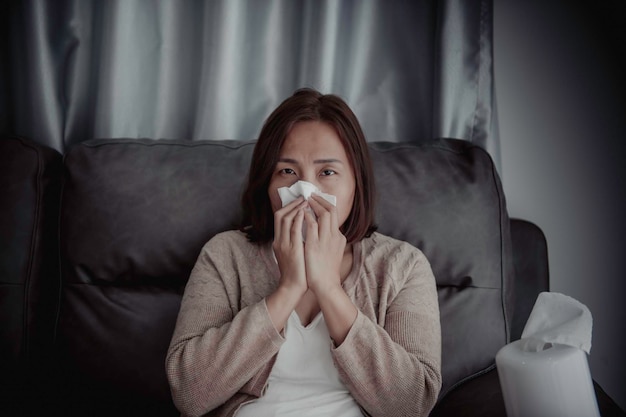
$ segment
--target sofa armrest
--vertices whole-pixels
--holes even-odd
[[[511,219],[510,225],[511,229],[512,250],[515,275],[514,286],[514,312],[511,324],[511,341],[519,339],[539,293],[545,291],[549,291],[549,276],[547,243],[543,231],[537,226],[529,221],[518,219]]]
[[[435,407],[430,415],[431,417],[454,416],[462,416],[499,417],[506,416],[505,407],[497,372],[494,366],[492,370],[478,377],[469,380],[447,394]]]

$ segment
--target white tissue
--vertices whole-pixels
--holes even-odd
[[[298,181],[289,187],[282,187],[278,189],[278,192],[282,202],[283,207],[303,195],[306,201],[313,194],[319,195],[336,207],[336,197],[332,195],[323,193],[313,184],[305,181]]]
[[[282,187],[277,190],[279,194],[283,207],[301,196],[303,196],[307,201],[312,194],[318,195],[336,207],[336,196],[324,193],[321,192],[314,184],[304,181],[298,181],[289,187]],[[306,240],[306,226],[303,222],[302,234],[303,236],[303,240]],[[314,214],[312,210],[309,208],[310,211]]]
[[[549,292],[541,292],[538,297],[532,310],[520,338],[526,341],[525,351],[539,351],[547,344],[561,344],[576,347],[589,354],[591,348],[592,332],[592,316],[589,310],[585,305],[570,297],[559,293]]]

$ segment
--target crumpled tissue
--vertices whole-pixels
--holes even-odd
[[[318,195],[336,207],[336,196],[321,192],[315,185],[306,181],[298,181],[289,187],[282,187],[277,190],[279,194],[283,207],[302,195],[307,201],[312,194]],[[304,240],[306,240],[306,224],[303,222],[302,235]],[[314,214],[312,209],[308,208],[309,211]]]

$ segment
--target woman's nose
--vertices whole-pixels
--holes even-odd
[[[304,175],[299,178],[300,181],[304,181],[312,184],[316,187],[319,188],[320,185],[317,179],[314,175]]]

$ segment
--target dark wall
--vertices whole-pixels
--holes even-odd
[[[619,0],[593,2],[496,0],[494,19],[496,85],[502,152],[502,177],[510,214],[539,224],[547,235],[552,291],[570,295],[588,306],[594,318],[593,345],[589,358],[592,376],[622,408],[626,408],[626,364],[624,358],[626,340],[622,328],[626,320],[625,295],[626,201],[626,41],[626,2]]]

